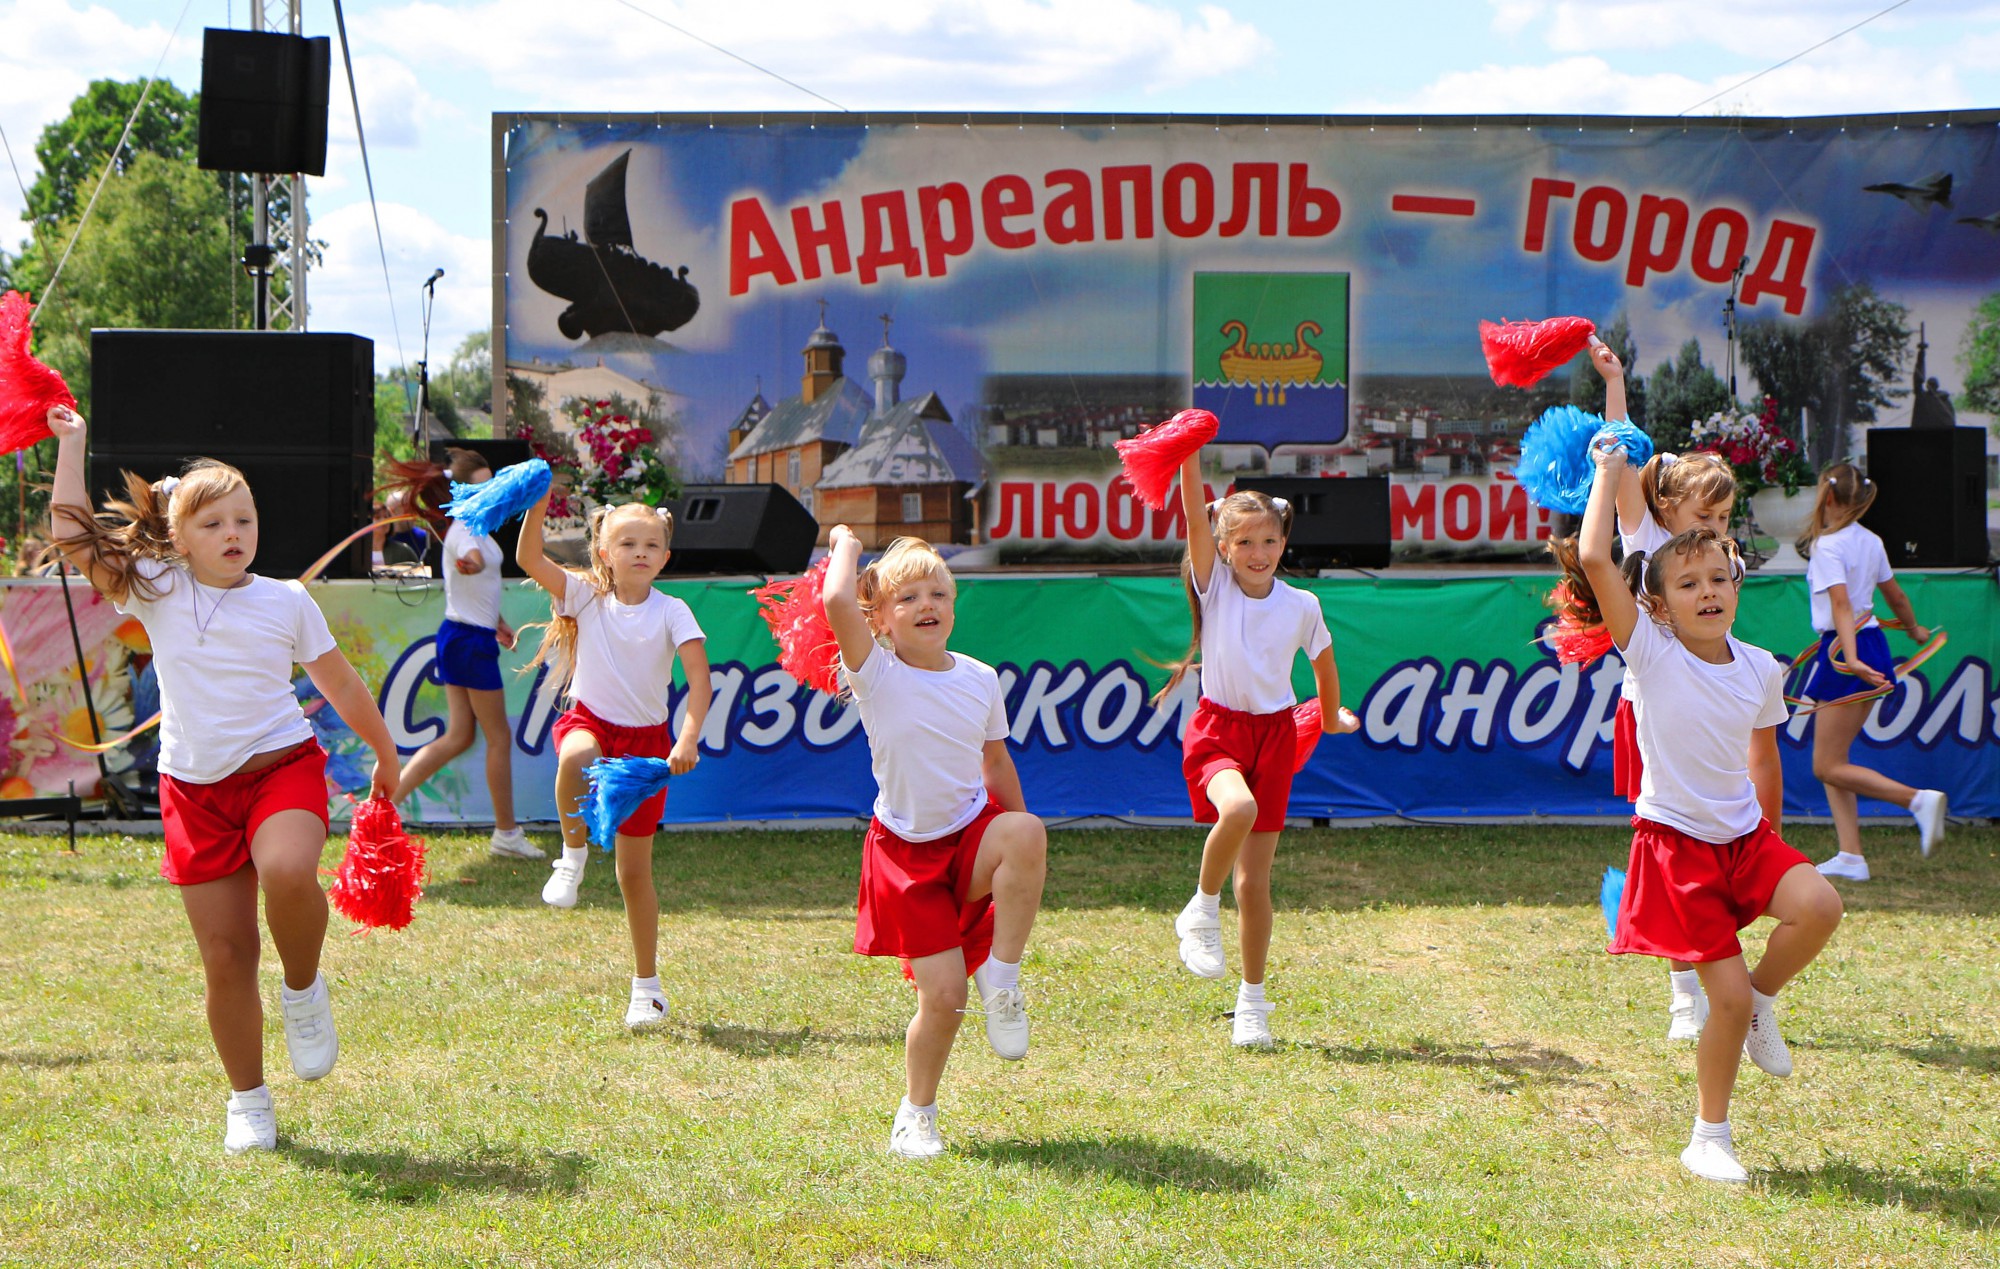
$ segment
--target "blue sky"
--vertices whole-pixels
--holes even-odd
[[[343,82],[336,79],[329,175],[311,183],[314,235],[329,242],[327,268],[312,279],[314,328],[355,330],[377,340],[379,366],[417,357],[419,285],[434,267],[444,267],[432,345],[447,348],[490,321],[490,115],[497,110],[602,112],[832,108],[683,36],[637,10],[661,16],[850,108],[1278,113],[1419,112],[1678,113],[1869,15],[1883,2],[1826,0],[1447,0],[1428,4],[1286,3],[1199,4],[1141,0],[910,0],[872,12],[795,0],[750,5],[658,0],[348,0],[346,10],[390,265],[385,287]],[[1892,14],[1696,111],[1700,113],[1809,114],[1978,108],[2000,105],[2000,2],[1911,0]],[[0,0],[0,123],[18,161],[31,165],[33,139],[92,78],[143,76],[168,49],[163,74],[186,89],[198,86],[201,27],[247,25],[247,0],[191,0],[177,39],[167,40],[183,0]],[[307,34],[333,34],[331,0],[305,0]],[[0,223],[16,225],[21,199],[10,174],[0,174]]]

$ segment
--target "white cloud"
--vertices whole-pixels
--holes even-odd
[[[371,147],[417,148],[423,143],[425,126],[431,122],[462,117],[463,111],[427,92],[413,68],[400,59],[379,55],[366,55],[355,58],[355,79],[368,142]],[[352,105],[344,75],[336,64],[329,100],[329,139],[335,142],[353,142],[356,137]]]
[[[491,259],[487,241],[452,233],[421,210],[392,202],[379,205],[390,274],[386,283],[368,205],[364,201],[321,214],[313,221],[313,235],[328,242],[324,266],[311,272],[308,291],[311,330],[357,332],[374,340],[377,372],[387,371],[402,359],[412,363],[421,356],[420,304],[422,283],[437,266],[446,269],[446,277],[438,283],[431,335],[431,361],[440,363],[467,334],[491,326]],[[390,309],[393,286],[394,321]]]
[[[1492,0],[1495,30],[1515,35],[1545,21],[1547,45],[1554,51],[1577,53],[1624,49],[1663,49],[1700,45],[1770,64],[1800,52],[1870,17],[1884,7],[1878,0],[1762,0],[1751,6],[1736,0],[1604,0],[1592,4],[1571,0]],[[2000,9],[1989,0],[1928,0],[1920,7],[1885,14],[1844,40],[1941,23],[1971,25],[2000,19]]]

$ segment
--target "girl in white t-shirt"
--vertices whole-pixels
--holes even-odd
[[[416,751],[403,768],[395,799],[400,803],[423,786],[435,772],[470,749],[476,734],[484,738],[486,780],[496,824],[488,848],[493,856],[541,860],[547,856],[530,842],[514,818],[511,778],[512,731],[507,716],[499,664],[500,649],[514,647],[516,635],[502,615],[501,548],[491,535],[475,536],[441,510],[451,500],[450,483],[479,484],[493,476],[489,462],[475,450],[448,448],[446,466],[422,460],[391,463],[392,487],[402,491],[443,543],[440,565],[446,609],[434,642],[436,677],[446,690],[447,726],[440,737]]]
[[[1646,556],[1629,556],[1622,571],[1612,555],[1616,487],[1626,463],[1623,449],[1613,446],[1594,452],[1598,470],[1574,557],[1566,559],[1568,615],[1586,624],[1601,623],[1633,672],[1638,698],[1638,741],[1645,761],[1626,886],[1610,951],[1680,959],[1695,964],[1711,1007],[1697,1050],[1698,1112],[1682,1164],[1705,1180],[1747,1181],[1732,1144],[1727,1112],[1743,1053],[1772,1076],[1789,1076],[1793,1063],[1775,1021],[1776,993],[1815,958],[1840,921],[1842,903],[1830,885],[1776,832],[1782,806],[1776,732],[1786,719],[1782,668],[1770,654],[1731,635],[1742,572],[1732,543],[1705,527],[1689,529]],[[1762,914],[1779,921],[1754,972],[1746,966],[1737,932]],[[1760,766],[1773,774],[1753,781],[1750,770]]]
[[[1807,556],[1811,619],[1820,644],[1802,695],[1819,702],[1835,701],[1894,683],[1897,671],[1884,632],[1871,611],[1875,591],[1879,589],[1907,635],[1921,645],[1930,641],[1932,632],[1917,622],[1907,596],[1893,576],[1881,538],[1857,522],[1872,503],[1877,489],[1850,463],[1829,466],[1818,481],[1812,517],[1797,542]],[[1850,760],[1851,746],[1872,709],[1872,699],[1822,705],[1812,714],[1814,729],[1813,771],[1825,788],[1838,839],[1838,852],[1817,867],[1825,875],[1863,883],[1871,878],[1859,833],[1858,796],[1872,797],[1907,809],[1918,824],[1920,852],[1927,857],[1946,831],[1947,798],[1941,790],[1913,788]]]
[[[889,1149],[902,1157],[927,1158],[945,1149],[937,1128],[937,1091],[966,1006],[968,972],[979,992],[990,1046],[1004,1060],[1025,1058],[1030,1037],[1019,967],[1040,904],[1046,865],[1046,832],[1040,820],[1028,812],[1007,744],[1009,732],[998,677],[991,666],[946,647],[954,627],[956,584],[943,560],[927,542],[898,537],[875,563],[856,574],[862,544],[845,524],[833,528],[822,603],[840,650],[841,677],[861,715],[879,791],[863,850],[854,948],[861,955],[897,955],[918,994],[918,1009],[906,1033],[906,1092],[893,1121]]]
[[[1205,839],[1195,893],[1175,922],[1182,963],[1199,978],[1221,978],[1226,971],[1219,921],[1220,889],[1233,872],[1243,974],[1234,1011],[1231,1042],[1242,1047],[1272,1044],[1264,979],[1273,919],[1269,881],[1277,843],[1287,816],[1297,743],[1291,668],[1302,651],[1312,664],[1325,735],[1354,731],[1359,722],[1340,705],[1339,681],[1331,641],[1318,599],[1275,578],[1291,525],[1291,507],[1260,492],[1240,491],[1205,506],[1198,453],[1186,458],[1179,478],[1188,539],[1182,570],[1193,621],[1193,638],[1155,702],[1173,690],[1189,669],[1199,664],[1201,698],[1183,737],[1183,772],[1195,821],[1214,825]]]
[[[84,476],[85,423],[60,407],[48,415],[59,442],[51,515],[55,544],[102,595],[146,626],[161,699],[160,804],[165,840],[162,874],[179,889],[203,964],[210,1032],[231,1085],[224,1140],[227,1153],[276,1148],[275,1118],[263,1071],[257,903],[262,888],[266,923],[283,965],[282,1009],[290,1061],[300,1079],[317,1080],[332,1070],[339,1048],[320,960],[329,914],[318,871],[328,829],[326,759],[293,693],[294,665],[302,665],[328,704],[376,752],[370,793],[386,797],[397,785],[398,753],[373,696],[338,649],[319,609],[301,584],[250,574],[258,543],[259,513],[241,471],[206,459],[153,486],[126,472],[127,497],[92,515]]]
[[[551,730],[558,747],[556,793],[564,846],[541,896],[553,908],[574,908],[589,849],[586,824],[575,811],[589,791],[584,769],[600,757],[644,756],[669,760],[672,775],[684,775],[697,765],[699,738],[713,695],[703,632],[685,602],[652,586],[669,558],[673,519],[668,511],[638,503],[598,508],[590,514],[589,571],[578,574],[553,563],[543,550],[547,496],[525,514],[516,556],[524,571],[550,593],[553,612],[532,665],[547,665],[556,691],[566,688],[573,702]],[[635,970],[624,1022],[635,1031],[663,1023],[670,1008],[657,976],[658,900],[651,873],[654,838],[667,799],[664,789],[640,804],[615,832],[615,868],[634,948]],[[670,691],[677,656],[688,687],[683,721],[676,738],[671,720]]]

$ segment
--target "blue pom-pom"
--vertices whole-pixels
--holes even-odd
[[[551,469],[545,459],[536,458],[504,467],[485,482],[474,484],[451,481],[452,500],[442,510],[476,536],[487,536],[511,518],[525,513],[548,492],[552,479]]]
[[[668,760],[648,757],[597,759],[584,770],[590,788],[575,813],[586,824],[589,839],[607,851],[614,849],[618,826],[627,820],[640,804],[667,786],[671,772]]]
[[[1570,405],[1550,407],[1531,425],[1523,439],[1515,474],[1532,500],[1538,505],[1556,512],[1580,516],[1585,511],[1596,470],[1590,451],[1600,437],[1625,449],[1629,463],[1639,465],[1651,458],[1653,447],[1649,436],[1628,421],[1607,422],[1599,416]]]
[[[1626,884],[1626,873],[1615,868],[1607,867],[1601,884],[1600,901],[1607,928],[1608,937],[1615,940],[1618,914]]]

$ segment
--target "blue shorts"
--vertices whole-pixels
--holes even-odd
[[[476,690],[500,690],[503,685],[498,665],[499,651],[496,630],[446,619],[441,623],[435,641],[437,677],[442,684]]]
[[[1802,694],[1817,702],[1833,701],[1858,693],[1873,690],[1873,685],[1860,677],[1837,670],[1830,658],[1839,645],[1838,632],[1825,632],[1822,636]],[[1880,673],[1891,685],[1896,682],[1896,663],[1890,651],[1885,632],[1878,626],[1870,626],[1856,632],[1856,649],[1863,662]]]

